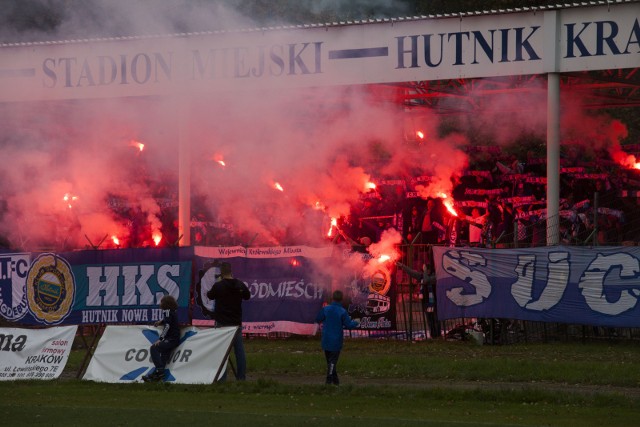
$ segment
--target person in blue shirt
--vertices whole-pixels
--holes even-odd
[[[180,344],[180,329],[177,316],[177,311],[178,305],[176,299],[170,295],[165,295],[160,302],[160,308],[162,311],[163,318],[155,323],[154,326],[162,326],[163,328],[157,341],[153,343],[150,349],[151,358],[155,366],[155,371],[149,375],[142,376],[142,380],[145,382],[163,381],[165,377],[165,368],[173,351]]]
[[[316,323],[323,323],[322,330],[321,346],[324,352],[327,363],[327,369],[326,384],[330,384],[339,385],[339,380],[337,372],[337,364],[343,345],[344,328],[349,329],[357,328],[361,323],[357,320],[352,320],[348,313],[342,305],[343,295],[342,291],[337,290],[333,292],[331,304],[324,306],[320,311],[316,317]]]

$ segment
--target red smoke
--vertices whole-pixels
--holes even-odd
[[[4,160],[0,198],[7,203],[0,225],[0,234],[7,236],[14,246],[26,250],[47,247],[73,249],[100,242],[106,236],[118,236],[121,245],[152,246],[158,244],[153,237],[162,236],[162,243],[176,242],[175,225],[177,210],[178,148],[180,140],[190,143],[190,171],[194,220],[210,223],[225,234],[224,244],[278,245],[297,240],[311,245],[326,243],[329,219],[347,217],[366,192],[373,191],[371,183],[390,177],[407,180],[416,176],[431,176],[431,181],[414,188],[423,199],[452,193],[451,177],[467,169],[469,160],[461,149],[470,143],[458,133],[439,138],[440,117],[426,112],[420,117],[412,117],[412,124],[428,136],[421,144],[406,140],[405,117],[407,113],[393,103],[386,104],[371,96],[366,87],[352,87],[239,93],[228,96],[220,94],[189,99],[145,98],[50,103],[7,104],[2,106],[0,158]],[[563,103],[562,131],[563,143],[608,150],[614,160],[631,166],[636,161],[620,149],[620,142],[627,134],[623,124],[603,116],[586,116],[577,101]],[[521,96],[499,99],[499,108],[487,105],[472,119],[491,118],[483,127],[483,134],[505,144],[522,132],[547,133],[539,114],[512,113],[507,124],[498,111],[521,102]],[[531,109],[546,111],[544,99],[533,96]],[[186,126],[181,126],[178,117],[186,115]]]

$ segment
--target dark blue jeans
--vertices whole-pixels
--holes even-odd
[[[325,350],[324,352],[327,363],[327,369],[326,384],[330,384],[339,385],[339,380],[337,372],[337,365],[340,353],[340,351],[329,351]]]
[[[179,341],[158,341],[157,344],[151,345],[150,352],[151,358],[157,370],[164,369],[170,358],[171,354],[175,348],[179,345]]]

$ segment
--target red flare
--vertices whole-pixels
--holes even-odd
[[[454,201],[448,197],[446,193],[441,193],[440,196],[443,200],[443,204],[446,208],[449,213],[454,216],[457,217],[459,216],[457,212],[455,210],[453,206],[454,205]]]
[[[141,142],[135,140],[131,140],[129,144],[131,146],[136,147],[141,153],[144,149],[145,145]]]
[[[111,236],[111,238],[113,242],[116,246],[119,246],[120,244],[120,242],[116,235],[112,235],[114,236]]]
[[[453,207],[453,201],[449,200],[445,200],[444,203],[445,206],[450,214],[457,217],[458,215],[458,214]]]
[[[376,184],[372,182],[367,182],[365,185],[365,189],[370,190],[375,190],[376,188]]]
[[[424,140],[425,136],[425,135],[421,130],[417,130],[419,131],[416,131],[416,138],[421,141]]]
[[[383,263],[388,261],[391,260],[391,256],[384,254],[381,255],[377,258],[379,259],[377,259],[379,263]]]
[[[298,267],[300,264],[301,263],[297,260],[298,259],[292,258],[290,262],[290,265],[294,267]]]
[[[70,210],[73,206],[71,202],[78,200],[78,198],[77,196],[73,196],[68,193],[65,193],[63,197],[63,201],[67,202],[67,205]]]
[[[217,162],[219,164],[224,167],[226,166],[226,163],[225,163],[223,158],[222,155],[217,154],[213,156],[213,160]]]
[[[330,227],[327,234],[327,237],[332,237],[334,227],[337,227],[337,218],[333,217],[331,219]]]
[[[612,157],[614,161],[615,161],[622,166],[626,168],[633,169],[640,169],[640,163],[636,157],[636,156],[632,154],[628,154],[622,151],[618,151],[613,153],[612,152]]]
[[[284,190],[282,186],[277,182],[274,183],[274,188],[282,192],[284,192]]]
[[[155,244],[155,246],[158,246],[162,239],[162,235],[159,233],[153,233],[152,238]]]

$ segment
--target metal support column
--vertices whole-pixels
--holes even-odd
[[[546,242],[548,247],[559,244],[559,197],[560,175],[560,77],[558,73],[548,73],[547,106],[547,234]]]
[[[178,235],[180,236],[179,241],[180,246],[191,246],[190,224],[191,220],[191,196],[190,192],[191,186],[191,150],[189,134],[188,117],[188,105],[187,100],[183,98],[178,104],[179,106],[178,116],[179,160],[178,197],[179,201],[178,222],[179,230]]]

